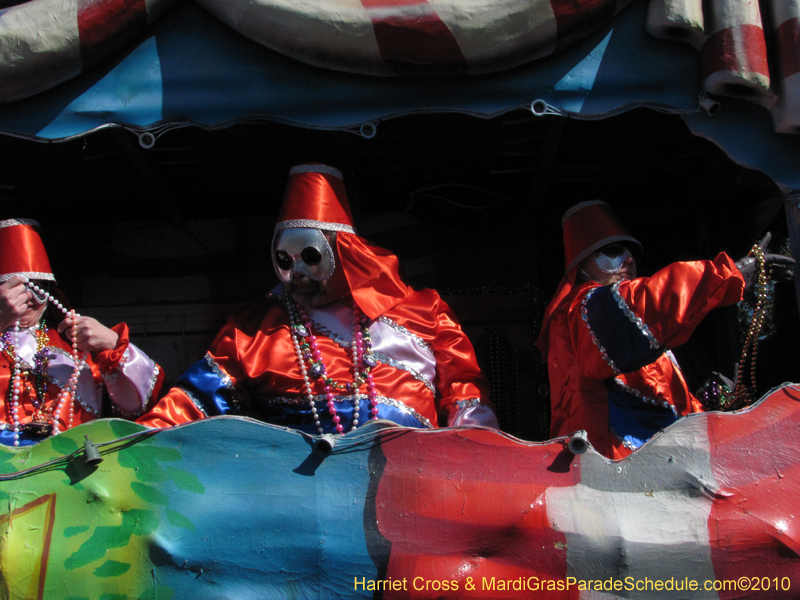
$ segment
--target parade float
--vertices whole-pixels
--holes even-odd
[[[118,419],[94,421],[23,449],[1,447],[0,589],[7,598],[461,598],[794,598],[800,588],[800,527],[797,516],[800,388],[788,382],[738,412],[697,414],[680,420],[623,461],[608,461],[580,437],[533,442],[488,429],[411,430],[378,421],[340,438],[321,439],[242,418],[217,418],[166,430],[152,430]],[[800,7],[782,0],[689,2],[649,1],[452,3],[435,1],[285,2],[90,0],[79,2],[32,0],[0,7],[0,132],[31,143],[75,141],[105,128],[129,132],[146,151],[180,128],[222,129],[236,124],[265,122],[377,138],[401,115],[457,113],[487,118],[526,108],[534,119],[594,121],[641,107],[678,116],[693,134],[711,141],[736,163],[767,176],[781,193],[794,258],[800,257],[800,142]],[[796,368],[785,379],[799,380]]]

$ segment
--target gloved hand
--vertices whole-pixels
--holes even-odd
[[[795,259],[779,254],[765,254],[765,264],[768,270],[767,272],[773,280],[787,280],[793,278],[793,271],[795,263]],[[745,281],[745,288],[748,289],[755,283],[758,265],[755,257],[748,255],[739,260],[735,264]],[[757,245],[765,252],[771,239],[771,233],[768,232]]]

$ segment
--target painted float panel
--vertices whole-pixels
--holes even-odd
[[[734,414],[698,414],[683,418],[623,461],[608,461],[592,449],[578,457],[567,450],[564,438],[542,443],[523,442],[491,430],[459,428],[423,432],[374,422],[339,440],[328,458],[314,453],[310,436],[241,418],[221,417],[166,430],[151,430],[120,420],[95,421],[24,449],[0,448],[0,500],[5,508],[0,518],[0,565],[4,598],[338,598],[371,597],[402,598],[796,598],[800,587],[800,526],[796,499],[800,490],[800,448],[794,443],[800,423],[800,386],[786,385],[747,409]],[[92,468],[83,464],[83,435],[98,443],[104,462]]]

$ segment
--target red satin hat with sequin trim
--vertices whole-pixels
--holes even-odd
[[[289,178],[275,229],[277,230],[302,227],[315,228],[333,231],[344,231],[355,234],[353,222],[342,174],[338,169],[323,164],[312,163],[294,166],[289,173]]]
[[[562,224],[564,240],[566,273],[570,271],[593,252],[611,243],[626,241],[636,245],[640,255],[642,247],[641,243],[635,238],[631,234],[609,206],[601,200],[594,200],[580,203],[569,209],[562,218]]]
[[[31,219],[9,219],[0,221],[0,282],[4,282],[17,275],[26,277],[30,279],[55,281],[46,251],[38,231],[40,223]]]
[[[389,251],[379,247],[356,235],[342,174],[339,170],[327,165],[316,163],[297,165],[291,169],[278,219],[275,227],[276,231],[293,228],[313,228],[337,232],[336,243],[338,262],[344,273],[354,300],[361,310],[374,320],[414,291],[402,281],[399,274],[399,260]]]

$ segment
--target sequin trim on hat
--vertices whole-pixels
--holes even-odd
[[[302,228],[319,229],[329,231],[335,231],[356,234],[355,228],[349,225],[329,222],[324,222],[308,219],[295,219],[276,223],[275,228],[276,231],[284,229]]]
[[[341,180],[343,180],[343,175],[341,171],[331,166],[320,164],[308,164],[306,165],[298,165],[291,168],[288,175],[291,175],[301,173],[321,173],[330,175],[336,177]]]
[[[7,281],[13,277],[16,276],[24,277],[31,280],[39,280],[56,281],[54,276],[52,273],[32,272],[17,272],[13,273],[10,273],[0,276],[0,283]]]
[[[39,222],[33,219],[9,219],[0,221],[0,228],[12,226],[23,225],[27,225],[39,228],[40,226]]]

